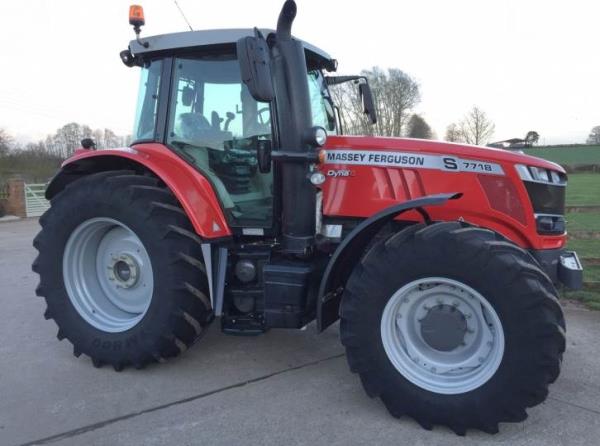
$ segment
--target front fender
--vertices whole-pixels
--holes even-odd
[[[45,196],[50,199],[70,183],[85,175],[102,171],[113,170],[124,170],[149,171],[162,180],[177,198],[186,213],[198,235],[205,239],[216,239],[231,236],[231,232],[218,199],[211,184],[201,173],[161,144],[151,143],[142,143],[129,148],[93,151],[85,150],[78,150],[74,156],[66,160],[57,174],[49,184]]]
[[[382,229],[384,225],[392,220],[400,214],[412,210],[417,210],[428,220],[428,215],[422,208],[426,206],[439,206],[445,204],[448,200],[461,198],[462,193],[448,193],[425,196],[389,207],[367,219],[362,222],[344,238],[330,259],[321,281],[317,298],[317,328],[320,333],[339,318],[338,310],[341,302],[342,290],[355,265],[360,259],[365,249],[374,236]]]

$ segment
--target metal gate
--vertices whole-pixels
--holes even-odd
[[[25,195],[26,213],[27,217],[37,217],[42,215],[50,206],[49,201],[45,199],[44,193],[45,195],[46,184],[25,184]]]

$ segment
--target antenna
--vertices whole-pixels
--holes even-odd
[[[193,29],[185,15],[183,11],[176,0],[173,1],[181,14],[183,18],[187,24],[191,32]]]

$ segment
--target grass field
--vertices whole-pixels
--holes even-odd
[[[568,243],[568,249],[575,250],[582,259],[591,258],[600,258],[600,240],[574,240],[570,239]]]
[[[570,233],[581,231],[589,231],[600,232],[600,212],[577,212],[573,213],[567,213],[566,217],[568,224],[568,229]]]
[[[568,206],[593,205],[600,205],[600,175],[593,173],[579,173],[575,174],[570,174],[568,178],[568,182],[566,202]]]
[[[565,297],[581,301],[591,308],[600,310],[600,288],[589,289],[590,283],[600,284],[600,264],[598,264],[600,258],[600,212],[571,212],[567,214],[567,228],[569,233],[576,237],[578,231],[588,231],[599,235],[593,239],[569,238],[567,248],[577,252],[584,266],[584,281],[588,287],[582,291],[572,292],[568,291],[563,293]],[[567,206],[600,206],[600,174],[570,174],[567,190]]]
[[[539,147],[523,150],[526,154],[546,159],[557,163],[563,165],[573,166],[578,165],[583,165],[600,164],[600,146],[595,146],[579,145],[581,146],[549,147]]]

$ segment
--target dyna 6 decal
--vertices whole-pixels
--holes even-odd
[[[436,155],[396,152],[373,151],[357,150],[327,150],[325,164],[365,165],[385,167],[411,168],[432,169],[446,171],[484,173],[498,175],[504,175],[502,167],[498,164],[479,160],[463,159],[447,155]]]

